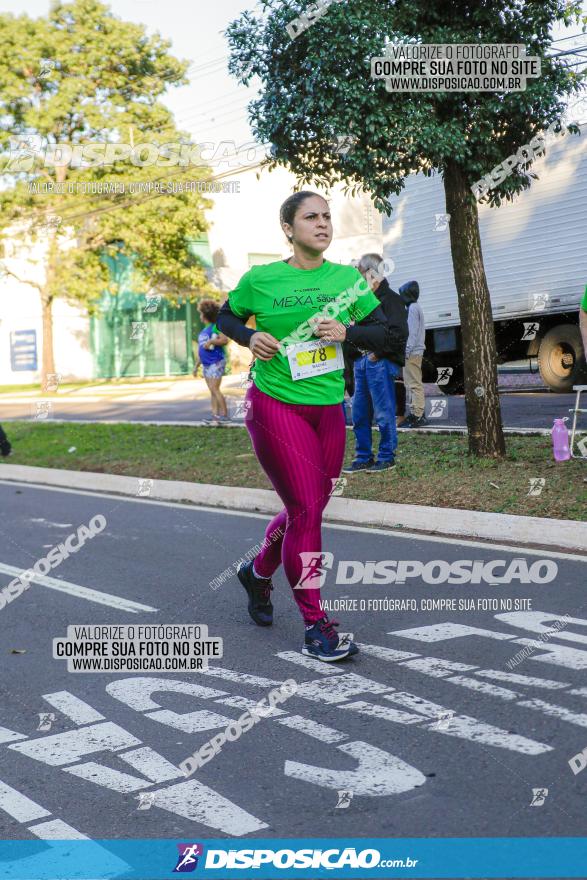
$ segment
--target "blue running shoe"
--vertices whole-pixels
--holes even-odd
[[[340,625],[338,621],[330,620],[325,616],[305,629],[305,640],[302,649],[303,654],[328,662],[337,661],[356,654],[360,651],[354,641],[353,643],[349,634],[339,635],[334,628]]]
[[[249,598],[248,607],[249,615],[258,626],[270,626],[273,621],[273,607],[271,602],[270,593],[273,588],[271,578],[260,578],[255,575],[253,569],[253,561],[241,565],[237,570],[237,576],[246,591]]]
[[[347,466],[342,468],[342,473],[348,473],[350,474],[362,472],[369,472],[374,468],[375,462],[373,458],[372,458],[365,462],[355,460],[351,464]]]

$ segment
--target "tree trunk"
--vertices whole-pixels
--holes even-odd
[[[506,454],[497,384],[497,356],[494,329],[489,292],[483,261],[478,221],[477,205],[466,178],[457,162],[448,162],[444,174],[446,210],[450,217],[449,223],[453,266],[457,291],[461,324],[467,422],[470,453],[480,457],[500,457]]]
[[[56,372],[55,368],[53,338],[53,327],[52,304],[54,296],[53,286],[54,282],[57,256],[56,232],[52,230],[49,242],[47,257],[45,283],[41,295],[42,317],[42,332],[43,340],[42,347],[43,353],[42,358],[41,383],[43,390],[47,390],[48,382],[48,376]]]
[[[41,296],[42,314],[42,354],[41,383],[43,390],[46,390],[48,385],[48,376],[55,373],[53,342],[52,298],[44,294]]]

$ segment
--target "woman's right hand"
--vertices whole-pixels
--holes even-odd
[[[272,359],[279,349],[279,342],[269,333],[257,331],[251,337],[249,343],[249,347],[254,356],[260,360],[267,361]]]

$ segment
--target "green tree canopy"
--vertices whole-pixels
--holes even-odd
[[[246,11],[226,31],[231,51],[230,70],[246,84],[256,73],[263,84],[259,95],[249,106],[251,125],[259,140],[273,144],[269,168],[285,164],[297,175],[299,183],[329,187],[342,180],[354,191],[360,187],[370,193],[378,210],[389,211],[391,195],[400,193],[408,174],[443,175],[463,344],[462,364],[457,365],[464,375],[470,450],[475,454],[498,457],[505,452],[497,385],[496,348],[490,298],[483,263],[476,202],[470,186],[563,115],[569,96],[584,88],[584,77],[550,52],[552,25],[575,22],[586,26],[579,0],[460,0],[450,3],[432,3],[428,0],[348,0],[320,5],[324,13],[292,40],[286,27],[309,7],[305,0],[262,0],[263,18]],[[384,54],[386,40],[395,43],[451,44],[462,43],[524,44],[528,55],[541,57],[541,76],[528,81],[524,92],[388,92],[383,80],[371,77],[371,59]],[[495,206],[531,185],[531,163],[524,163],[484,197]],[[348,151],[333,150],[333,141],[351,135],[355,145]]]
[[[185,83],[188,63],[169,55],[170,43],[158,34],[150,36],[142,25],[121,21],[100,0],[77,0],[53,4],[47,18],[30,19],[26,16],[0,15],[0,147],[5,155],[2,168],[5,187],[0,194],[4,235],[42,238],[46,244],[45,282],[37,284],[43,307],[43,372],[53,372],[51,303],[57,294],[91,306],[111,280],[102,254],[124,253],[133,259],[140,291],[156,287],[172,301],[195,297],[208,287],[203,267],[189,252],[189,239],[199,237],[207,229],[203,211],[211,204],[198,190],[168,193],[153,187],[204,179],[210,172],[193,154],[182,164],[173,161],[173,151],[156,164],[145,164],[150,154],[139,154],[135,163],[124,158],[111,164],[91,164],[78,158],[67,163],[67,150],[105,143],[139,145],[189,144],[189,135],[176,129],[172,116],[161,100],[167,88]],[[118,184],[118,192],[104,192],[105,184]],[[129,194],[130,185],[140,183],[144,189]],[[104,191],[93,193],[88,184],[99,184]],[[67,145],[65,153],[54,152],[57,144]]]

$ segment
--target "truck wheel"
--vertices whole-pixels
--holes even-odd
[[[544,382],[552,391],[563,393],[572,391],[573,385],[580,383],[585,370],[582,341],[578,326],[570,324],[564,324],[555,327],[548,331],[541,341],[537,357],[540,374]]]
[[[464,372],[462,367],[456,367],[448,382],[448,383],[438,386],[439,390],[448,396],[456,395],[464,393]]]

